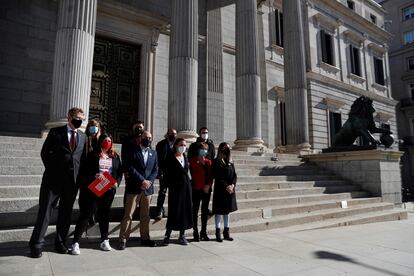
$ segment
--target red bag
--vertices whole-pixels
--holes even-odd
[[[108,172],[104,172],[98,176],[88,187],[91,191],[95,193],[98,197],[100,197],[117,182]]]

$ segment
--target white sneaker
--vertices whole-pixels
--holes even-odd
[[[100,244],[100,248],[104,251],[111,251],[112,248],[111,247],[109,243],[109,242],[108,238],[107,240],[105,240]]]
[[[72,255],[80,255],[80,250],[79,243],[75,242],[77,243],[72,244],[72,247],[70,253]]]

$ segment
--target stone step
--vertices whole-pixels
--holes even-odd
[[[285,196],[265,197],[244,199],[240,197],[243,193],[238,197],[238,205],[239,209],[248,208],[260,208],[266,206],[274,206],[312,202],[323,200],[339,200],[351,198],[360,198],[368,195],[365,191],[352,190],[354,191],[331,194],[322,194],[318,193],[314,194],[293,195]],[[38,208],[39,197],[20,197],[18,198],[0,198],[0,213],[5,213],[19,211],[31,211],[36,212]],[[112,206],[115,207],[123,207],[123,193],[116,193]],[[153,194],[151,203],[156,204],[157,198],[157,194]],[[78,208],[78,204],[76,200],[74,208]],[[251,193],[254,195],[255,191]],[[1,219],[0,221],[0,228],[1,226]],[[258,192],[260,196],[260,192]]]
[[[258,182],[237,182],[237,191],[250,190],[262,190],[277,189],[300,188],[322,187],[337,186],[346,185],[350,185],[349,181],[343,180],[322,180],[318,181],[270,181],[266,182],[262,181]]]
[[[6,167],[15,166],[24,166],[28,167],[33,166],[43,166],[43,164],[40,157],[4,157],[0,159],[0,166],[8,166]]]
[[[331,174],[326,174],[304,175],[299,174],[291,175],[247,175],[249,176],[243,175],[239,175],[238,173],[238,182],[243,182],[243,183],[247,182],[252,183],[250,182],[267,181],[308,181],[331,180],[339,180],[342,178],[341,177]]]
[[[337,225],[337,226],[371,222],[402,219],[407,218],[407,212],[399,210],[394,210],[392,204],[386,203],[375,203],[371,204],[351,205],[348,209],[332,209],[312,211],[306,213],[294,214],[273,217],[269,219],[258,218],[234,220],[237,212],[231,215],[232,220],[231,229],[232,233],[241,232],[258,231],[292,226],[297,225],[306,226],[306,223],[324,222],[327,225]],[[0,247],[7,247],[13,241],[29,241],[33,226],[16,229],[10,229],[0,230]],[[155,240],[163,239],[166,219],[150,222],[150,230],[151,238]],[[114,239],[118,238],[119,222],[112,222],[110,225],[110,237]],[[48,229],[46,239],[48,244],[53,243],[55,228],[52,224]],[[98,224],[89,229],[87,233],[90,238],[99,236]],[[139,237],[139,221],[134,221],[132,225],[133,232],[130,237]],[[214,219],[209,219],[208,231],[210,235],[214,235]],[[192,230],[188,230],[186,234],[191,237]],[[69,231],[73,234],[74,224]],[[177,233],[173,232],[175,238]],[[85,238],[81,242],[85,242]]]
[[[236,172],[238,176],[276,176],[280,175],[284,176],[301,175],[333,175],[332,173],[327,171],[321,170],[317,170],[309,168],[287,168],[275,169],[269,168],[259,169],[243,168],[241,169],[236,167]]]
[[[13,149],[24,150],[31,150],[36,151],[40,153],[43,143],[44,142],[30,142],[26,143],[24,142],[20,142],[16,141],[18,142],[0,142],[0,151]]]
[[[11,148],[7,149],[0,149],[0,156],[5,157],[35,157],[40,159],[40,151],[38,150],[23,150]]]
[[[42,165],[40,166],[0,166],[0,175],[42,175],[44,171],[44,166]]]
[[[45,139],[32,137],[26,137],[8,136],[0,136],[0,143],[24,143],[31,144],[29,143],[36,144],[43,144],[43,143]]]
[[[308,223],[320,222],[323,221],[327,223],[332,219],[331,227],[358,224],[372,222],[376,222],[388,220],[398,220],[407,218],[407,212],[393,209],[393,205],[388,203],[381,203],[383,204],[378,204],[355,206],[345,209],[329,210],[320,210],[303,214],[295,214],[260,220],[256,219],[239,221],[231,224],[232,232],[239,232],[262,231],[277,228],[281,228],[296,225],[304,225]]]

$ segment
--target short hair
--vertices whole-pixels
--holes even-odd
[[[196,142],[195,148],[197,151],[201,149],[209,150],[208,149],[208,144],[204,142],[198,142],[197,144]]]
[[[208,128],[206,127],[202,127],[200,128],[198,133],[200,133],[204,130],[207,130],[208,132]]]
[[[84,112],[81,108],[75,107],[71,107],[73,108],[70,108],[68,112],[68,116],[73,116],[77,114],[77,113],[81,113],[84,114]]]
[[[135,120],[132,124],[132,126],[136,124],[140,124],[145,125],[143,121],[141,120]]]

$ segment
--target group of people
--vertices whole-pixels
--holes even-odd
[[[124,139],[120,156],[115,150],[112,136],[104,131],[100,122],[95,119],[89,121],[84,134],[79,128],[86,117],[82,109],[74,107],[68,111],[68,123],[64,126],[51,129],[42,147],[41,156],[45,168],[40,190],[38,214],[29,244],[31,258],[41,258],[44,239],[54,208],[58,208],[58,215],[56,225],[55,251],[64,254],[69,253],[75,255],[80,255],[80,240],[94,216],[98,219],[101,236],[100,248],[105,251],[112,250],[108,237],[111,205],[123,177],[125,177],[124,212],[119,231],[119,250],[125,249],[132,230],[133,213],[139,207],[141,245],[152,247],[157,246],[156,242],[150,239],[149,226],[151,197],[154,193],[154,181],[159,178],[159,187],[156,210],[156,220],[167,219],[163,244],[168,246],[172,231],[179,231],[179,244],[188,245],[185,235],[186,230],[193,228],[193,242],[210,240],[207,234],[207,223],[209,216],[215,215],[216,241],[231,240],[229,228],[229,214],[237,209],[235,189],[237,175],[231,159],[231,149],[229,144],[224,142],[219,145],[216,157],[214,143],[208,136],[208,130],[205,126],[199,130],[199,138],[187,148],[187,142],[182,138],[177,138],[177,131],[172,128],[167,131],[165,138],[156,145],[156,149],[152,149],[152,134],[145,130],[143,121],[135,121],[132,126],[132,134]],[[98,196],[87,187],[105,172],[110,174],[116,181],[103,195]],[[71,247],[67,247],[66,242],[71,222],[72,209],[79,189],[79,217],[77,221]],[[198,215],[201,203],[201,231],[198,230]],[[209,210],[209,202],[214,189],[212,211]],[[163,206],[168,192],[168,206],[167,213]],[[221,234],[221,223],[222,217],[224,223],[223,238]]]

